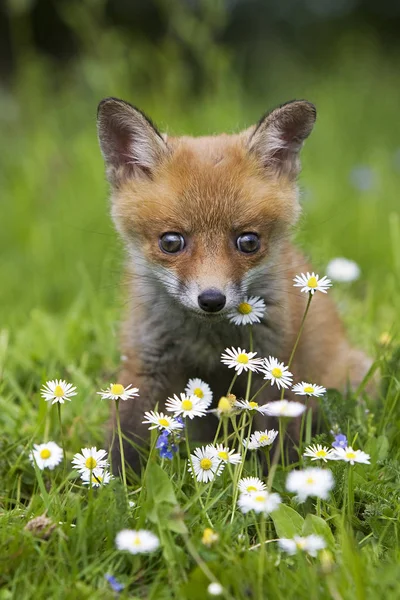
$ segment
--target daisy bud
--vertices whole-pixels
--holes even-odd
[[[221,414],[227,414],[232,411],[232,406],[230,401],[231,400],[224,396],[222,397],[221,397],[218,403],[218,412]]]

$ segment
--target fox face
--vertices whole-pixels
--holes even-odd
[[[111,185],[112,217],[127,246],[131,271],[140,278],[142,287],[153,287],[195,315],[209,320],[220,319],[249,293],[274,263],[283,243],[300,212],[296,179],[299,169],[299,151],[312,129],[316,116],[314,105],[305,101],[295,101],[279,107],[261,119],[258,124],[238,134],[195,138],[185,137],[168,137],[159,133],[150,120],[137,109],[123,101],[110,98],[100,102],[98,113],[98,133],[108,179]]]

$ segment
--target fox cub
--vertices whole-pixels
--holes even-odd
[[[125,357],[119,379],[123,385],[132,384],[140,389],[140,399],[121,403],[122,432],[137,446],[148,438],[147,425],[142,424],[144,411],[154,409],[157,402],[161,410],[167,397],[183,390],[189,378],[200,377],[211,385],[216,400],[226,393],[233,372],[220,364],[220,354],[229,346],[248,348],[248,331],[229,322],[225,315],[249,294],[264,298],[267,309],[261,324],[253,328],[254,346],[259,356],[273,356],[287,363],[299,328],[308,296],[292,286],[295,274],[311,270],[310,266],[290,242],[290,230],[299,218],[300,208],[296,179],[300,168],[299,153],[315,122],[316,108],[308,101],[292,101],[277,108],[262,118],[258,124],[236,134],[201,137],[170,137],[159,132],[145,115],[127,102],[108,97],[100,103],[98,110],[98,135],[111,189],[111,212],[115,225],[127,248],[127,281],[129,288],[129,304],[123,328],[123,353]],[[349,345],[334,305],[328,295],[316,293],[291,369],[295,379],[313,381],[326,387],[342,389],[359,384],[371,364],[367,358]],[[195,439],[210,439],[217,418],[196,419]],[[140,466],[139,453],[127,442],[124,455],[135,470]],[[267,386],[260,403],[280,398],[278,388]],[[239,377],[234,391],[238,397],[244,395],[246,378]],[[115,443],[113,451],[114,467],[119,465],[119,451]],[[253,379],[254,392],[261,384],[256,375]]]

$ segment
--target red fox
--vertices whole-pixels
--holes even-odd
[[[316,108],[308,101],[292,101],[277,108],[262,118],[258,124],[236,134],[204,137],[170,137],[160,133],[143,113],[128,103],[113,97],[100,102],[98,110],[98,135],[111,189],[111,212],[115,225],[127,247],[127,282],[129,286],[129,305],[122,331],[124,360],[119,380],[123,385],[132,384],[140,389],[140,399],[120,404],[123,434],[137,445],[148,439],[147,426],[142,424],[143,413],[159,404],[160,410],[168,397],[183,390],[189,378],[200,377],[212,386],[215,400],[226,393],[233,372],[220,363],[220,354],[229,346],[248,348],[248,331],[229,322],[225,315],[248,295],[261,296],[267,307],[262,323],[253,328],[254,348],[260,357],[271,355],[286,363],[297,335],[308,297],[292,285],[295,275],[312,269],[290,242],[290,232],[301,214],[296,180],[300,169],[299,153],[316,120]],[[291,368],[295,379],[315,382],[329,388],[344,389],[348,383],[354,387],[361,382],[371,363],[366,356],[349,345],[330,295],[315,294]],[[217,419],[211,416],[196,421],[196,439],[210,436]],[[136,470],[139,465],[139,454],[128,442],[124,451],[128,461]],[[277,388],[267,387],[259,403],[280,398]],[[234,391],[237,396],[244,395],[246,378],[239,377]],[[252,388],[255,392],[263,381],[254,376]],[[113,461],[118,466],[119,452],[115,443]]]

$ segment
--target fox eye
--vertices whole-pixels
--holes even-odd
[[[236,241],[236,245],[239,251],[243,253],[248,253],[246,254],[254,253],[259,250],[260,246],[260,241],[259,236],[255,233],[244,233],[238,237]]]
[[[184,249],[185,245],[185,239],[181,234],[173,232],[167,232],[160,236],[159,245],[161,250],[166,253],[171,254],[177,253]]]

